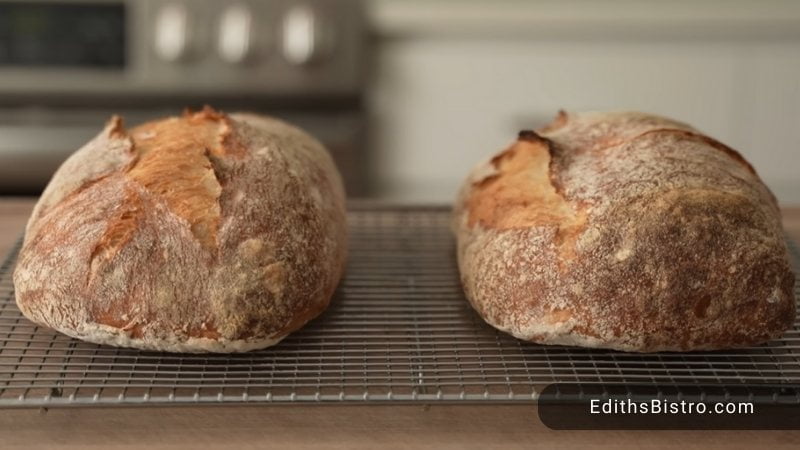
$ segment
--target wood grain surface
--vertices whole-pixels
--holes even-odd
[[[54,448],[151,449],[214,448],[387,449],[400,448],[445,449],[493,448],[512,449],[544,448],[549,449],[589,448],[626,449],[680,448],[684,450],[701,449],[800,448],[800,431],[555,431],[547,429],[538,419],[535,405],[405,405],[347,406],[337,405],[150,407],[128,408],[92,408],[0,410],[0,449]],[[34,199],[0,198],[0,254],[4,255],[19,236],[33,204]],[[784,209],[784,227],[794,239],[800,240],[800,208]]]

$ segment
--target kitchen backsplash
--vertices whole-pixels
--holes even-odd
[[[377,61],[370,98],[373,162],[380,195],[410,201],[451,201],[465,173],[477,162],[504,148],[521,128],[541,126],[559,110],[642,110],[683,120],[744,153],[783,204],[800,204],[800,179],[797,175],[800,155],[800,2],[775,1],[755,2],[729,1],[671,2],[667,5],[650,2],[512,2],[383,1],[371,2]]]

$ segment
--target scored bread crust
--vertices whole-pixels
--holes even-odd
[[[748,163],[737,152],[685,124],[657,116],[633,112],[562,114],[539,132],[523,131],[512,146],[474,169],[460,191],[455,207],[453,226],[457,239],[457,255],[464,291],[471,304],[488,323],[519,338],[545,344],[562,344],[640,352],[707,350],[755,345],[779,336],[795,319],[794,281],[776,200]]]
[[[279,120],[248,114],[226,115],[207,107],[202,111],[148,123],[126,131],[120,118],[114,116],[101,133],[73,155],[57,171],[32,213],[14,274],[17,305],[25,316],[35,322],[88,342],[175,352],[239,352],[271,346],[325,310],[344,270],[347,244],[344,189],[332,160],[321,144],[300,130]]]

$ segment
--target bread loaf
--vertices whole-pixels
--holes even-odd
[[[204,111],[147,123],[126,131],[120,118],[114,116],[98,136],[75,153],[58,169],[32,213],[14,275],[17,303],[22,313],[32,321],[89,342],[176,352],[239,352],[271,346],[327,308],[344,268],[346,246],[345,199],[341,179],[324,147],[304,132],[278,120],[246,114],[226,115],[207,107]]]
[[[519,338],[545,344],[562,344],[640,352],[707,350],[756,345],[779,335],[795,321],[794,283],[776,200],[750,165],[736,151],[680,122],[641,113],[604,113],[562,114],[540,132],[523,131],[510,147],[474,169],[459,194],[454,213],[460,272],[467,299],[488,323]]]

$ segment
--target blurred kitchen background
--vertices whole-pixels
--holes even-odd
[[[744,153],[784,205],[800,205],[800,0],[615,1],[611,0],[448,1],[444,0],[112,0],[0,1],[0,195],[36,194],[67,155],[96,134],[112,112],[123,115],[129,125],[207,103],[227,111],[248,110],[277,115],[304,127],[328,145],[345,177],[350,196],[386,198],[406,202],[450,202],[469,168],[508,144],[519,129],[540,127],[561,110],[636,109],[665,115],[690,123]]]

